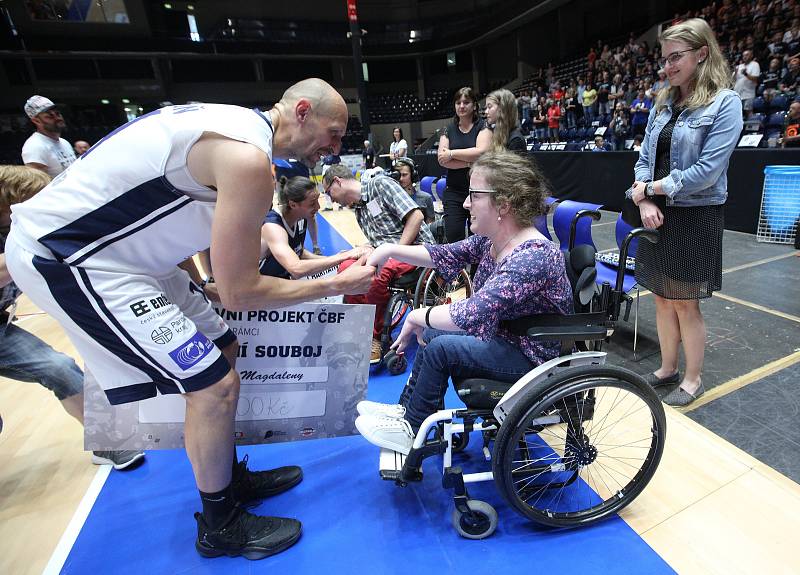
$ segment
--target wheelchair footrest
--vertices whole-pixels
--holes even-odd
[[[392,450],[383,448],[380,450],[379,467],[379,472],[382,479],[390,481],[403,482],[402,477],[402,472],[403,466],[406,460],[406,456],[399,452]],[[420,469],[419,474],[420,481],[422,473]]]

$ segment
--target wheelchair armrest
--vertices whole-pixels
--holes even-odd
[[[596,328],[606,329],[607,316],[606,312],[600,312],[580,313],[568,315],[554,314],[539,314],[527,316],[501,322],[501,326],[517,336],[533,336],[537,333],[544,333],[548,330],[559,328],[573,328],[592,331]],[[573,329],[564,329],[565,332],[573,333]]]
[[[606,326],[591,325],[587,326],[546,326],[528,329],[527,335],[539,341],[571,341],[594,340],[604,339],[608,335]]]

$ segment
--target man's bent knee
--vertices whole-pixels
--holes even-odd
[[[239,395],[240,379],[238,373],[232,368],[222,379],[211,385],[202,389],[184,394],[187,403],[196,403],[208,401],[219,402],[230,402],[237,403]]]

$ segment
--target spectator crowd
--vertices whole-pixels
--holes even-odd
[[[569,142],[582,144],[602,134],[606,149],[631,148],[636,137],[644,133],[649,113],[659,92],[671,87],[661,64],[660,46],[637,41],[633,32],[625,44],[612,47],[601,41],[591,47],[578,73],[557,75],[552,63],[531,76],[516,90],[518,111],[524,133],[532,135],[536,142]],[[798,78],[800,74],[800,4],[795,0],[723,0],[710,3],[702,9],[675,15],[671,25],[693,17],[705,19],[715,32],[724,55],[732,69],[732,81],[743,102],[745,116],[752,130],[773,135],[780,129],[780,138],[770,139],[771,144],[781,141],[786,145],[798,145],[783,138],[790,122],[789,106],[798,96]]]

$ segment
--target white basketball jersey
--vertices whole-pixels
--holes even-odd
[[[209,246],[217,192],[194,182],[185,166],[189,150],[205,131],[255,145],[271,158],[273,129],[268,115],[256,110],[221,104],[193,104],[162,108],[138,118],[119,128],[101,140],[32,199],[14,206],[12,219],[20,242],[33,253],[46,258],[93,269],[139,273],[158,277],[174,272],[175,265]]]

